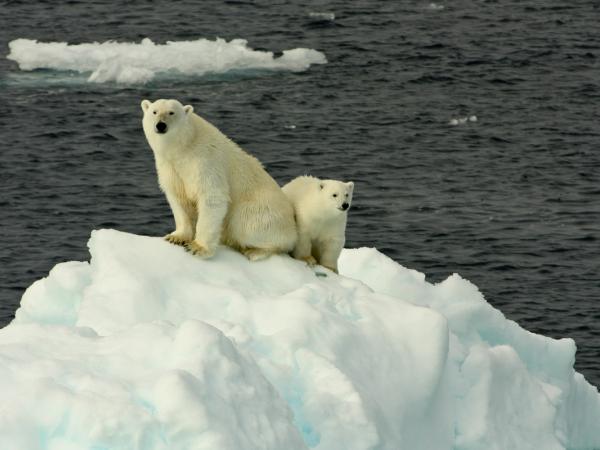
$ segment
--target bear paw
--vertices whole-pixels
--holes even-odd
[[[326,264],[321,263],[322,266],[332,271],[337,274],[339,274],[337,267],[328,265]]]
[[[192,241],[186,245],[186,249],[192,254],[199,257],[204,258],[208,258],[212,257],[215,253],[215,249],[210,249],[200,244],[195,241]]]
[[[243,250],[243,254],[251,261],[256,261],[260,260],[265,259],[273,254],[273,252],[265,249],[250,248],[248,249]]]
[[[177,245],[184,246],[188,244],[189,243],[189,239],[185,239],[180,235],[174,232],[164,236],[164,239],[170,243]]]
[[[307,265],[311,267],[316,265],[317,263],[316,259],[313,256],[309,255],[309,256],[298,258],[301,260],[307,263]]]

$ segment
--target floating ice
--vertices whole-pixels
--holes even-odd
[[[446,6],[439,4],[431,2],[427,7],[428,9],[433,10],[444,10]]]
[[[334,21],[335,19],[335,14],[331,12],[309,12],[309,17],[314,19],[328,21]]]
[[[468,116],[460,118],[454,118],[449,121],[449,124],[453,126],[465,124],[468,122],[477,122],[478,119],[476,115],[470,115],[472,116]]]
[[[104,230],[93,232],[89,243],[91,262],[59,263],[46,278],[35,282],[25,293],[14,321],[0,332],[0,395],[4,413],[0,415],[0,449],[217,449],[422,450],[589,449],[600,446],[600,395],[573,368],[575,345],[571,339],[556,340],[526,332],[488,304],[474,285],[455,274],[440,284],[428,284],[421,273],[406,269],[373,249],[344,250],[339,263],[341,277],[318,267],[317,273],[285,255],[254,263],[223,247],[212,260],[200,260],[161,239]]]
[[[88,81],[93,82],[144,83],[150,81],[158,74],[173,72],[189,76],[199,76],[210,73],[219,74],[234,70],[244,70],[253,69],[264,70],[303,71],[313,64],[323,64],[327,62],[325,55],[313,49],[299,48],[283,51],[282,56],[276,58],[272,52],[252,50],[244,39],[236,39],[228,42],[222,39],[211,40],[203,39],[192,41],[170,41],[165,44],[156,44],[147,38],[138,43],[128,43],[110,41],[102,43],[88,43],[73,45],[63,42],[53,42],[45,43],[27,39],[16,39],[9,43],[10,52],[7,58],[17,62],[21,70],[50,69],[60,71],[72,71],[84,74],[90,73]]]

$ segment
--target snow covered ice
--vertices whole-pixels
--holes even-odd
[[[327,277],[284,255],[252,263],[233,251],[222,247],[213,259],[203,261],[160,239],[107,230],[94,231],[89,242],[91,262],[63,262],[25,292],[14,322],[0,331],[0,448],[9,450],[140,449],[315,449],[324,450],[357,449],[421,450],[591,449],[600,445],[600,396],[573,367],[576,346],[571,339],[555,340],[527,332],[489,305],[475,286],[455,274],[437,285],[426,282],[423,274],[402,267],[374,249],[343,250],[339,276],[318,268]]]
[[[113,82],[131,84],[148,82],[158,74],[173,72],[189,76],[201,76],[209,73],[220,74],[235,70],[284,70],[297,72],[306,70],[313,64],[323,64],[327,62],[325,55],[317,50],[300,48],[283,51],[282,56],[276,58],[272,52],[254,50],[248,47],[246,40],[236,39],[228,41],[218,38],[216,40],[200,39],[193,41],[170,41],[163,44],[157,44],[145,37],[140,43],[107,41],[103,43],[94,42],[71,45],[65,42],[40,42],[29,39],[16,39],[9,43],[10,54],[6,57],[17,62],[21,70],[50,69],[60,71],[71,71],[89,75],[88,82]]]

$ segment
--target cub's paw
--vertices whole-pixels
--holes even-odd
[[[316,259],[312,256],[310,255],[305,257],[299,258],[299,259],[307,263],[308,266],[312,267],[318,264],[317,263]]]
[[[201,244],[200,244],[195,241],[187,243],[186,247],[187,251],[196,256],[203,258],[208,258],[212,257],[215,253],[215,249],[210,249]]]
[[[339,274],[338,269],[337,267],[328,265],[322,263],[321,265],[326,268],[332,271],[337,274]]]
[[[170,243],[177,245],[184,246],[190,242],[189,239],[185,239],[180,235],[174,232],[164,236],[164,239]]]
[[[257,261],[265,259],[273,254],[273,252],[269,250],[263,249],[253,248],[243,249],[242,253],[246,256],[248,260],[253,261]]]

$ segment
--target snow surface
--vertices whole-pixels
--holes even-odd
[[[69,262],[56,265],[47,278],[35,282],[24,295],[14,321],[0,332],[0,448],[10,450],[153,449],[317,449],[321,450],[362,449],[450,450],[589,449],[600,446],[600,395],[573,367],[576,344],[570,339],[555,340],[527,332],[489,305],[474,285],[455,274],[437,285],[426,282],[423,274],[402,267],[374,249],[343,250],[339,265],[341,277],[319,267],[317,272],[284,255],[255,263],[224,247],[211,260],[201,260],[160,239],[107,230],[94,231],[89,242],[91,262]]]
[[[103,43],[96,42],[71,45],[65,42],[40,42],[28,39],[16,39],[9,43],[10,54],[6,57],[17,62],[21,70],[49,69],[89,74],[88,82],[144,83],[150,81],[158,74],[173,72],[190,76],[199,76],[209,73],[219,74],[235,70],[246,70],[250,69],[271,70],[303,71],[313,64],[323,64],[327,62],[325,55],[313,49],[299,48],[283,51],[282,56],[276,58],[272,52],[253,50],[247,46],[247,40],[235,39],[228,42],[218,38],[214,41],[205,39],[200,39],[193,41],[170,41],[165,44],[156,44],[146,37],[140,43],[108,41]]]

